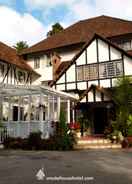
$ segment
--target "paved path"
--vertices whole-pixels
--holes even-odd
[[[61,152],[45,151],[39,152],[30,151],[32,152],[22,151],[4,151],[0,150],[0,184],[35,184],[39,183],[56,184],[66,184],[64,183],[73,184],[86,184],[84,183],[93,184],[132,184],[132,150],[93,150],[81,151]],[[91,180],[83,181],[53,181],[47,181],[47,177],[53,177],[51,176],[73,177],[71,176],[78,177],[94,177],[94,179],[90,181]],[[42,167],[44,168],[44,172],[46,176],[43,181],[37,181],[36,176],[35,176],[38,171]]]

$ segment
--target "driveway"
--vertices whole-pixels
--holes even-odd
[[[32,151],[26,152],[28,151],[6,151],[0,150],[0,184],[31,184],[44,183],[51,184],[49,183],[60,184],[66,183],[73,184],[82,184],[86,183],[91,184],[132,184],[132,150],[93,150],[64,152],[50,151],[44,151],[38,152]],[[41,168],[42,170],[42,174],[40,171],[38,175],[40,177],[37,179],[44,179],[40,181],[37,180],[36,175]],[[41,177],[44,172],[45,177]]]

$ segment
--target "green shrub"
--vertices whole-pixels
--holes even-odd
[[[42,145],[42,142],[41,135],[43,133],[39,132],[31,132],[28,138],[27,139],[28,148],[32,150],[37,150],[41,149]]]
[[[66,123],[65,113],[63,109],[61,109],[60,114],[60,120],[61,121],[57,122],[56,127],[56,133],[54,137],[55,144],[54,147],[56,150],[69,150],[73,149],[73,145],[75,144],[75,137],[71,132],[70,134],[70,130],[67,124]]]
[[[23,139],[21,138],[15,138],[9,137],[5,139],[3,143],[4,144],[4,148],[7,149],[21,149],[23,144]]]
[[[131,128],[129,129],[128,130],[128,136],[132,136],[132,128]]]

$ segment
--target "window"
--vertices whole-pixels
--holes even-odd
[[[126,41],[120,41],[120,43],[117,43],[119,46],[125,50],[131,50],[132,48],[132,40],[128,40]]]
[[[20,118],[19,116],[20,120],[24,120],[24,108],[23,107],[13,106],[13,121],[18,121],[18,111],[20,107]]]
[[[80,66],[77,67],[77,79],[78,81],[87,80],[93,80],[98,79],[98,66],[99,68],[99,78],[109,78],[117,76],[121,76],[123,73],[122,61],[120,60],[116,61],[111,62],[113,61],[103,63],[86,65]]]
[[[77,66],[77,80],[79,81],[83,80],[84,76],[84,67],[83,66],[79,66],[78,68]]]
[[[52,66],[51,57],[49,56],[47,56],[46,65],[46,67],[48,67]]]
[[[97,64],[92,64],[94,65],[86,65],[84,69],[85,73],[84,76],[84,80],[88,80],[95,79],[98,77]]]
[[[97,64],[92,64],[94,65],[87,65],[79,66],[77,69],[77,80],[80,80],[78,81],[83,80],[87,80],[96,79],[98,77],[97,68]]]
[[[40,57],[35,57],[34,60],[34,69],[36,69],[40,68]]]
[[[112,62],[104,63],[99,64],[99,77],[102,78],[110,78],[116,76],[121,76],[123,74],[123,70],[122,63],[121,61],[116,61]]]

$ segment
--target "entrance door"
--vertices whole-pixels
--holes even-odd
[[[94,133],[97,134],[103,134],[104,132],[105,127],[107,124],[107,109],[105,108],[95,108],[94,111]]]

